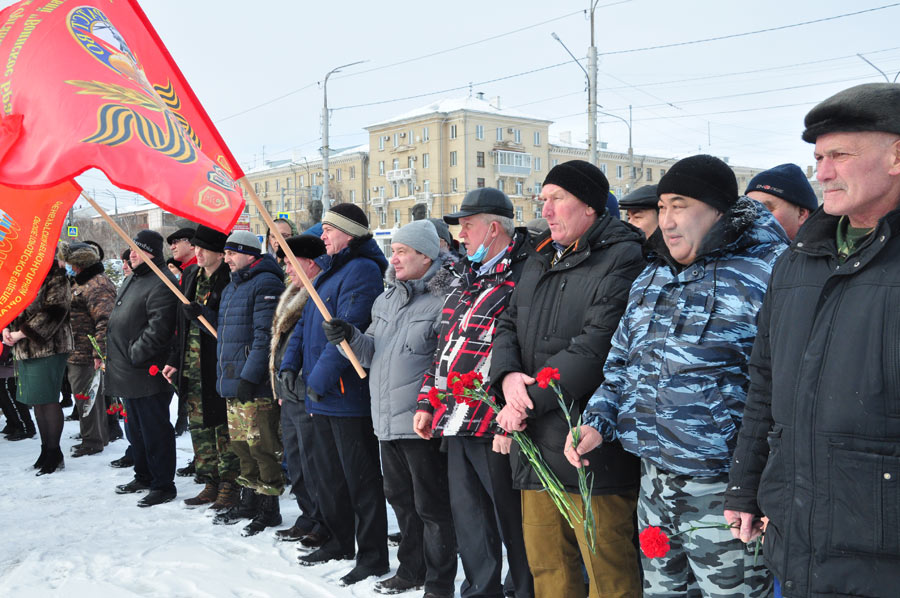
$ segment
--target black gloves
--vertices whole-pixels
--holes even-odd
[[[254,392],[256,385],[246,380],[241,378],[238,382],[237,392],[236,396],[237,400],[243,404],[254,400]]]
[[[203,307],[198,302],[194,301],[186,304],[184,303],[180,303],[180,307],[182,315],[189,320],[193,320],[198,318],[202,315]]]
[[[300,402],[305,400],[305,388],[302,380],[298,372],[291,370],[281,370],[276,373],[276,382],[284,396],[278,398],[283,398],[295,402]]]
[[[349,322],[334,318],[327,322],[323,321],[322,325],[327,341],[334,345],[339,345],[342,341],[352,339],[355,334],[356,330]]]

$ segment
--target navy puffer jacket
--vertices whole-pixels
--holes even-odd
[[[236,397],[239,379],[244,379],[256,385],[254,397],[272,397],[268,368],[272,320],[280,295],[284,290],[283,273],[276,261],[269,255],[265,255],[247,267],[231,273],[231,282],[224,288],[217,316],[217,392],[224,397]]]

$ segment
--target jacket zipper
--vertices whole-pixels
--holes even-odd
[[[560,283],[559,290],[559,295],[555,299],[555,303],[553,319],[553,332],[556,332],[558,328],[558,320],[562,302],[561,299],[564,290],[567,283],[567,279],[565,279]]]

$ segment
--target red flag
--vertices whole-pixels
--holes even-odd
[[[0,152],[10,144],[3,132],[16,127],[6,119],[22,116],[21,135],[0,161],[0,184],[28,188],[55,185],[93,167],[100,168],[115,185],[136,192],[174,213],[229,233],[245,204],[236,180],[244,175],[175,63],[135,0],[24,0],[0,12],[0,99],[4,118],[0,130]]]
[[[52,263],[66,214],[79,196],[82,189],[73,181],[67,181],[52,187],[30,190],[16,189],[0,185],[0,329],[5,327],[33,301]]]

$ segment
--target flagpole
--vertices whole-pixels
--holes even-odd
[[[180,300],[184,304],[189,304],[190,302],[179,289],[159,268],[148,256],[144,251],[140,249],[124,230],[120,227],[94,199],[82,190],[81,194],[100,214],[104,219],[114,230],[118,234],[124,239],[131,249],[139,254],[150,268]],[[216,330],[202,315],[197,318],[206,328],[213,337],[217,338]]]
[[[332,319],[327,307],[304,272],[296,258],[275,224],[271,216],[265,208],[245,176],[240,178],[238,182],[243,184],[251,199],[266,223],[270,231],[275,237],[290,263],[326,322]],[[347,340],[343,340],[340,346],[362,380],[366,377],[366,373],[351,348]]]

